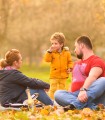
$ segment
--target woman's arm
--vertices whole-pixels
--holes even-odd
[[[12,73],[12,77],[14,77],[11,79],[15,80],[12,82],[19,84],[23,86],[32,88],[33,89],[49,89],[50,87],[51,86],[47,83],[41,80],[34,78],[30,78],[26,76],[20,72],[16,70],[14,73],[13,75]]]

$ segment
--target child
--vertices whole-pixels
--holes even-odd
[[[70,72],[71,72],[73,65],[73,63],[71,59],[71,55],[69,51],[69,48],[68,47],[64,47],[65,37],[63,33],[57,32],[53,34],[50,39],[51,43],[51,46],[47,51],[44,57],[45,61],[47,62],[51,62],[50,75],[50,87],[49,96],[53,99],[54,99],[54,95],[55,91],[59,89],[62,90],[60,89],[65,89],[66,81],[68,77]]]

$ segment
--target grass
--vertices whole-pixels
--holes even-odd
[[[49,67],[45,66],[41,66],[31,65],[32,66],[27,65],[23,65],[21,69],[19,70],[21,71],[27,76],[33,78],[37,78],[49,83]]]
[[[33,78],[37,78],[44,81],[49,83],[50,82],[49,79],[50,70],[50,66],[46,65],[42,65],[38,66],[34,65],[28,66],[30,65],[23,65],[20,70],[21,72],[22,70],[22,73],[29,77]],[[66,86],[67,89],[70,83],[70,78],[68,78]]]

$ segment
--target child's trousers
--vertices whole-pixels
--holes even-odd
[[[66,82],[67,78],[65,79],[50,79],[50,87],[49,94],[50,98],[54,99],[54,94],[56,90],[65,90],[66,84]]]

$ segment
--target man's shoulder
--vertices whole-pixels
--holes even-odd
[[[105,67],[105,61],[103,59],[96,55],[95,55],[88,61],[88,65],[89,64],[94,67],[96,66],[97,67],[103,67],[101,68]]]
[[[100,57],[96,55],[93,55],[91,58],[91,60],[95,60],[104,62],[104,60]]]

